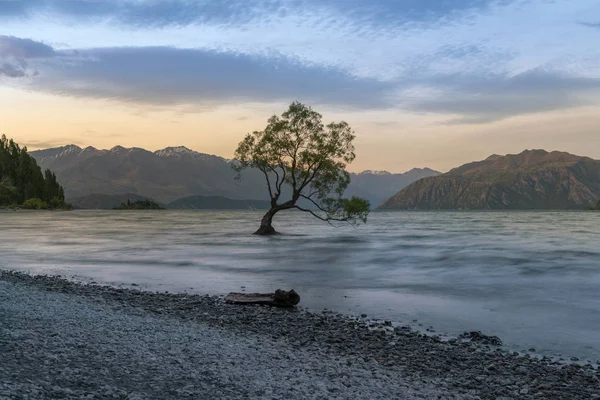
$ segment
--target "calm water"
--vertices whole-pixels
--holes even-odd
[[[349,227],[333,228],[301,213],[280,214],[276,220],[276,227],[287,234],[268,238],[250,235],[262,214],[257,212],[170,211],[154,212],[77,211],[65,213],[9,212],[0,213],[0,267],[64,275],[106,283],[135,283],[149,289],[221,294],[246,286],[246,291],[271,291],[277,288],[295,288],[302,296],[302,305],[313,310],[328,308],[342,312],[363,313],[405,324],[417,318],[424,328],[433,325],[438,332],[453,333],[475,329],[499,335],[508,345],[520,350],[532,347],[546,354],[558,353],[595,360],[600,358],[600,213],[586,212],[417,212],[373,213],[368,224],[357,229]]]

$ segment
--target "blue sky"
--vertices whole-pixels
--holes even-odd
[[[420,133],[426,126],[439,130],[493,131],[494,124],[522,117],[540,119],[597,108],[600,98],[600,2],[596,0],[483,0],[463,1],[435,0],[373,1],[365,0],[299,1],[265,0],[198,1],[110,0],[19,1],[0,0],[0,89],[68,98],[111,102],[112,107],[211,109],[248,105],[280,112],[287,102],[297,99],[311,104],[321,112],[356,120],[356,125],[369,131],[381,129],[393,144],[393,130],[405,130],[396,135],[407,139],[406,127]],[[587,152],[600,158],[600,143],[594,142]],[[364,135],[365,148],[372,149],[375,142],[386,144],[383,136],[376,137],[370,145]],[[532,142],[515,143],[515,150]],[[247,131],[261,128],[249,125]],[[490,147],[489,153],[500,152]]]

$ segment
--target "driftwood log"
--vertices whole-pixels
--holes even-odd
[[[268,305],[278,307],[292,307],[298,304],[300,300],[300,297],[293,289],[289,291],[279,289],[272,293],[240,293],[232,292],[227,295],[224,299],[226,302],[238,304],[255,304]]]

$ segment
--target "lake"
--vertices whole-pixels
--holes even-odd
[[[223,294],[232,291],[260,292],[294,288],[302,295],[301,306],[316,311],[326,308],[336,311],[370,316],[424,329],[433,326],[438,333],[454,334],[467,330],[479,330],[499,336],[509,346],[517,350],[536,348],[537,353],[600,360],[600,212],[373,212],[367,225],[358,227],[332,227],[300,212],[281,213],[275,218],[274,227],[285,234],[272,237],[259,237],[249,234],[257,228],[262,213],[256,211],[74,211],[70,212],[0,212],[0,268],[63,275],[80,280],[114,284],[136,284],[145,289],[194,293]]]

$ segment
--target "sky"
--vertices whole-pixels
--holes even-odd
[[[349,168],[352,172],[368,169],[402,172],[415,167],[430,167],[441,171],[494,154],[518,153],[526,149],[562,150],[600,160],[600,0],[170,0],[0,0],[0,132],[33,150],[70,144],[110,148],[116,145],[142,147],[150,150],[182,145],[198,151],[230,158],[245,133],[263,129],[269,116],[282,113],[292,101],[301,101],[322,114],[325,122],[345,120],[355,129],[356,160]]]

